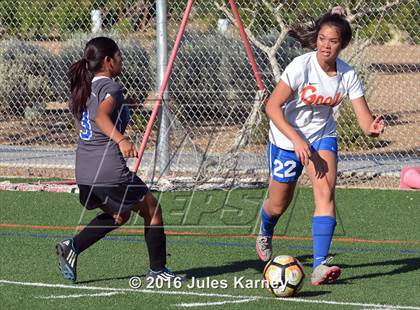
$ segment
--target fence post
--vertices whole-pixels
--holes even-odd
[[[168,56],[167,31],[167,0],[156,0],[157,38],[157,76],[156,89],[158,93],[165,74],[167,64]],[[169,160],[169,153],[170,149],[169,142],[169,120],[167,112],[168,94],[168,88],[166,88],[163,94],[162,101],[162,105],[159,116],[159,129],[157,150],[158,164],[160,174],[164,176],[168,174],[170,169]]]
[[[102,31],[102,14],[101,10],[97,9],[93,9],[92,11],[91,9],[91,20],[92,24],[91,29],[92,33],[98,33]]]

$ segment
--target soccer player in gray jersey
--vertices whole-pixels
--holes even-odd
[[[122,87],[112,79],[121,74],[122,64],[121,54],[117,45],[111,38],[98,37],[89,41],[86,45],[82,59],[72,64],[69,71],[71,94],[70,108],[76,120],[78,136],[78,145],[76,153],[76,179],[80,192],[80,202],[88,210],[99,208],[104,212],[95,218],[79,233],[72,238],[59,242],[56,246],[59,263],[59,268],[65,279],[76,281],[76,268],[78,255],[113,230],[128,222],[131,212],[135,212],[144,218],[144,234],[150,261],[150,270],[147,275],[154,279],[174,280],[177,276],[166,265],[166,244],[161,207],[142,180],[127,168],[125,158],[137,156],[136,147],[123,135],[130,117],[128,107],[124,105]]]

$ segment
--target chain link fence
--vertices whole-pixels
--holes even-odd
[[[114,38],[121,48],[125,69],[120,79],[129,98],[132,115],[127,134],[137,143],[141,141],[156,95],[156,1],[148,0],[32,0],[3,0],[0,9],[0,175],[10,175],[72,178],[77,133],[68,108],[68,84],[67,71],[70,64],[80,58],[85,43],[94,36],[105,35]],[[266,154],[268,126],[260,93],[227,0],[196,0],[171,75],[168,96],[163,103],[169,124],[165,129],[155,126],[138,174],[161,188],[184,189],[195,187],[254,186],[266,184],[268,177]],[[353,29],[353,41],[341,56],[355,67],[365,86],[367,100],[373,114],[383,114],[387,127],[381,138],[368,138],[363,135],[348,101],[336,114],[339,136],[339,185],[398,188],[399,171],[405,165],[420,165],[420,97],[419,93],[420,79],[420,3],[416,0],[375,1],[343,0],[340,4],[345,8]],[[293,58],[305,52],[298,43],[285,35],[295,22],[318,17],[332,7],[330,1],[235,0],[244,23],[264,84],[269,93],[275,85],[284,69]],[[171,50],[187,1],[172,0],[168,2],[168,45]],[[156,158],[162,154],[157,147],[157,139],[167,136],[169,162],[163,168],[156,163]]]

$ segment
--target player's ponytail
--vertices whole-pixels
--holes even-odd
[[[71,102],[70,106],[72,114],[79,120],[82,118],[82,114],[86,109],[86,103],[91,93],[92,75],[88,68],[88,62],[86,58],[82,58],[82,59],[74,63],[70,67],[69,72],[70,82],[71,98]]]
[[[82,59],[72,64],[69,69],[70,87],[71,96],[70,107],[72,114],[79,120],[81,119],[84,111],[86,111],[86,103],[90,96],[92,89],[92,79],[95,73],[100,71],[102,68],[104,58],[107,56],[112,58],[119,49],[117,44],[112,39],[105,37],[98,37],[89,41],[86,45]]]
[[[341,7],[334,7],[333,9],[316,20],[308,23],[299,23],[295,25],[289,30],[288,35],[294,38],[299,41],[304,48],[316,49],[316,43],[318,34],[322,26],[326,25],[333,26],[339,29],[342,42],[341,48],[344,49],[349,43],[351,39],[352,35],[352,31],[349,22],[345,19],[344,14],[344,9]]]

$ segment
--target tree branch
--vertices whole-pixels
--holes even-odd
[[[277,50],[279,49],[281,45],[284,41],[287,35],[289,29],[286,25],[281,17],[278,13],[284,4],[281,4],[274,8],[267,0],[263,0],[263,4],[269,9],[273,16],[275,16],[277,23],[281,26],[281,31],[274,45],[270,46],[266,45],[259,40],[257,38],[248,28],[251,26],[245,27],[245,31],[249,39],[253,44],[267,55],[270,65],[272,69],[273,75],[276,82],[280,80],[281,73],[279,64],[276,57]],[[233,15],[228,8],[226,4],[220,5],[216,0],[214,3],[218,9],[222,11],[231,22],[231,23],[236,24],[236,21]]]
[[[265,45],[258,40],[257,39],[247,27],[245,27],[245,31],[250,41],[254,44],[260,49],[264,52],[268,54],[270,47]],[[217,8],[223,12],[230,21],[232,24],[236,24],[236,20],[233,15],[230,11],[226,6],[227,5],[221,5],[216,1],[215,0],[215,4]]]
[[[361,9],[359,9],[360,6],[362,1],[356,4],[355,8],[352,10],[357,12],[358,13],[352,14],[348,14],[347,18],[350,23],[354,22],[357,19],[367,14],[372,13],[384,12],[390,8],[397,5],[401,3],[401,0],[396,0],[392,2],[386,1],[388,2],[384,5],[380,7],[372,7]]]
[[[353,59],[356,59],[361,57],[361,54],[363,51],[365,49],[370,45],[375,37],[377,32],[378,32],[379,28],[381,25],[386,12],[386,9],[385,9],[381,11],[381,14],[377,24],[372,34],[369,39],[366,40],[354,50],[349,58],[349,62],[352,62]]]
[[[275,9],[267,0],[263,0],[263,4],[269,9],[276,19],[282,30],[283,33],[284,29],[288,28],[281,17],[281,16],[279,13],[280,9],[284,6],[284,2],[283,4],[279,4]]]

